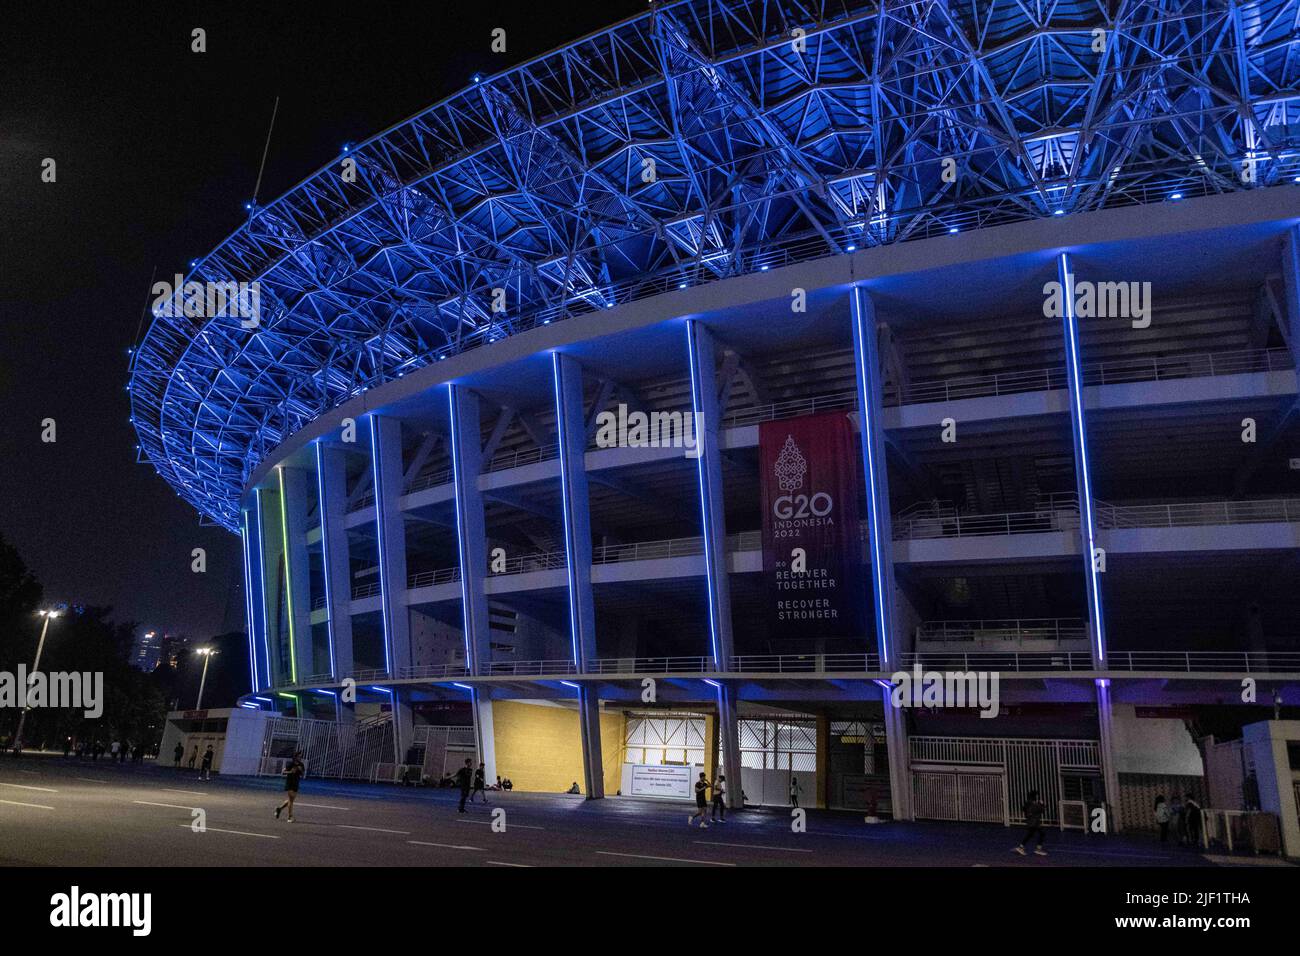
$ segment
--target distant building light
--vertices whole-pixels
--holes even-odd
[[[1183,194],[1180,192],[1176,192],[1171,194],[1169,198],[1172,200],[1180,200],[1183,198]]]
[[[957,226],[953,226],[948,229],[949,234],[956,234],[959,232],[959,228]]]

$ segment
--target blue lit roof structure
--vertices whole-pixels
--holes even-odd
[[[654,4],[647,12],[458,93],[345,153],[276,201],[253,210],[246,224],[192,268],[188,281],[260,283],[261,327],[241,329],[239,317],[155,317],[131,362],[132,407],[141,453],[204,516],[235,531],[241,490],[252,469],[281,441],[325,411],[404,372],[534,326],[697,283],[870,246],[1055,214],[1286,183],[1296,175],[1300,112],[1297,0],[968,0],[944,2],[857,0],[679,0]],[[493,289],[506,289],[508,312],[491,312]],[[356,160],[355,182],[345,181],[343,158]],[[960,175],[944,179],[944,158],[955,159]]]

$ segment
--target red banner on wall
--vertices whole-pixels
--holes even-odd
[[[799,638],[844,637],[861,635],[859,570],[863,554],[857,503],[857,447],[850,420],[844,411],[760,424],[759,444],[764,574],[768,582],[771,630],[774,637]]]

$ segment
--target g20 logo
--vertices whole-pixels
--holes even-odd
[[[798,520],[813,517],[825,517],[833,510],[833,499],[826,492],[817,492],[810,496],[802,494],[780,496],[773,502],[773,513],[779,520]]]

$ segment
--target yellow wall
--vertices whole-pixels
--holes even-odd
[[[575,780],[585,790],[579,721],[576,709],[537,704],[524,701],[493,701],[492,708],[497,773],[511,780],[515,788],[522,791],[561,793],[567,791]],[[622,712],[601,712],[600,725],[602,758],[606,793],[612,796],[620,786],[622,752],[625,730]]]

